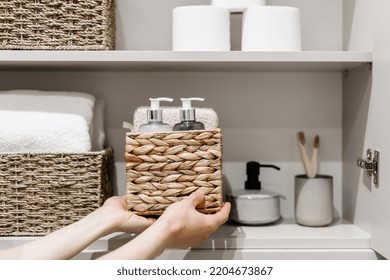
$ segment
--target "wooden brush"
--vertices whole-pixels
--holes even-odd
[[[301,153],[304,165],[306,172],[306,174],[309,178],[313,178],[314,177],[313,172],[313,170],[311,162],[307,154],[306,147],[305,149],[305,144],[306,142],[304,133],[301,131],[299,131],[297,135],[298,141],[301,151]]]
[[[312,162],[313,176],[314,177],[316,176],[317,172],[317,165],[318,152],[320,141],[320,139],[318,135],[316,135],[314,139],[313,146],[313,150],[311,162]]]

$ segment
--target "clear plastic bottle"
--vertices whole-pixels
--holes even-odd
[[[158,98],[150,98],[148,99],[152,102],[151,103],[150,109],[147,110],[147,123],[140,126],[139,131],[143,133],[153,132],[157,132],[172,131],[172,127],[162,121],[163,120],[162,115],[162,110],[160,107],[160,101],[167,101],[172,103],[173,99],[165,97],[160,97]]]
[[[173,130],[176,131],[199,130],[204,130],[205,128],[204,124],[201,122],[196,121],[195,109],[191,107],[191,101],[204,101],[204,98],[192,97],[190,98],[181,98],[182,104],[182,108],[180,111],[180,118],[181,122],[174,125]]]

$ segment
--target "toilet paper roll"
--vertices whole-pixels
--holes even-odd
[[[212,0],[211,5],[216,6],[223,7],[227,8],[230,12],[243,12],[248,8],[254,6],[262,6],[266,5],[266,0]]]
[[[173,51],[230,51],[230,14],[228,9],[222,7],[204,6],[181,6],[183,7],[178,7],[173,10]]]
[[[246,10],[243,15],[242,46],[242,51],[302,51],[301,40],[300,13],[299,9],[293,7],[271,6],[260,6],[258,7],[251,7]]]

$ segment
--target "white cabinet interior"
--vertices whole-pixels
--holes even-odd
[[[282,216],[293,217],[293,179],[295,175],[303,172],[296,137],[297,130],[305,130],[309,144],[316,133],[321,136],[321,143],[319,173],[334,175],[335,196],[334,201],[336,217],[342,217],[342,190],[341,186],[342,170],[342,119],[343,71],[355,67],[366,69],[365,63],[371,61],[370,53],[362,52],[352,54],[344,52],[287,53],[281,62],[283,55],[254,53],[236,58],[234,54],[225,53],[219,60],[219,71],[209,71],[209,66],[216,58],[203,62],[198,57],[202,55],[207,58],[207,54],[185,54],[177,57],[171,52],[152,52],[142,53],[138,56],[128,50],[119,54],[115,53],[93,54],[87,56],[81,52],[71,53],[41,52],[7,52],[9,62],[4,61],[2,69],[12,67],[15,71],[2,71],[2,85],[3,89],[22,88],[30,88],[44,90],[63,90],[88,92],[105,101],[107,106],[106,113],[107,143],[114,148],[118,178],[118,194],[123,194],[125,190],[123,158],[125,131],[122,127],[122,121],[131,121],[134,110],[139,106],[147,104],[150,96],[169,96],[177,100],[175,105],[179,106],[179,98],[185,96],[202,96],[206,98],[206,105],[215,109],[218,114],[224,137],[224,160],[225,190],[242,188],[245,180],[245,162],[251,160],[275,164],[281,167],[280,173],[266,170],[260,176],[264,188],[272,189],[282,195]],[[157,70],[149,72],[144,69],[149,62],[150,57],[154,57],[152,62]],[[198,70],[194,71],[191,65],[196,65]],[[251,69],[261,68],[258,72]],[[122,68],[132,69],[127,71]]]
[[[269,188],[281,194],[282,217],[287,220],[293,218],[293,179],[295,175],[303,172],[295,133],[302,129],[311,139],[316,134],[321,135],[321,143],[319,172],[334,176],[334,199],[335,217],[346,219],[354,225],[357,232],[362,229],[370,235],[370,217],[367,210],[371,202],[370,189],[360,187],[361,172],[356,166],[356,156],[362,156],[371,87],[372,72],[368,63],[372,61],[370,29],[360,28],[368,19],[364,16],[369,10],[365,1],[311,0],[280,1],[270,0],[268,4],[296,6],[301,9],[304,53],[257,53],[245,54],[238,51],[227,53],[170,53],[170,12],[174,6],[182,5],[184,1],[117,0],[117,50],[104,53],[94,52],[0,52],[0,90],[23,88],[28,89],[81,91],[91,93],[106,102],[106,122],[107,144],[115,149],[117,193],[123,195],[125,188],[123,153],[125,132],[122,128],[122,121],[131,121],[135,108],[147,104],[149,97],[168,96],[177,99],[184,96],[201,96],[206,98],[205,106],[214,108],[218,114],[224,137],[224,190],[242,188],[245,180],[245,162],[251,160],[274,164],[281,167],[281,171],[263,171],[260,177],[265,188]],[[232,16],[232,49],[239,49],[239,15]],[[185,5],[206,3],[209,1],[185,1]],[[321,237],[323,233],[318,227],[317,231]],[[290,236],[286,230],[286,240]],[[339,249],[345,249],[341,243]]]

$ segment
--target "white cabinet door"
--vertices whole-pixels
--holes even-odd
[[[368,123],[368,130],[372,134],[367,138],[371,139],[372,148],[380,152],[379,181],[379,186],[372,186],[373,203],[372,208],[372,248],[388,259],[390,259],[390,16],[390,1],[386,0],[375,0],[374,17],[374,52],[373,75],[373,82],[372,95],[370,103],[370,117]],[[366,210],[371,212],[371,209]]]

